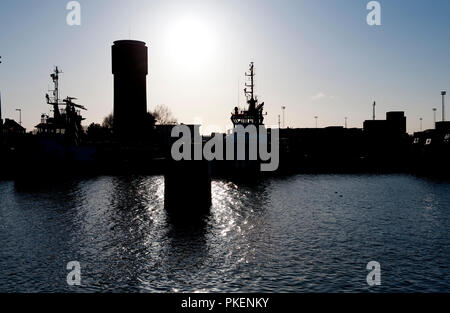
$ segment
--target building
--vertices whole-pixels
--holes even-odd
[[[439,121],[441,122],[436,122],[435,127],[436,131],[440,133],[450,133],[450,121]]]
[[[145,127],[147,111],[147,100],[146,79],[148,72],[148,48],[144,42],[131,40],[120,40],[113,43],[112,50],[112,73],[114,76],[114,123],[113,121],[114,133],[120,138],[130,140],[138,136],[144,131]]]
[[[397,134],[402,135],[406,134],[406,117],[403,111],[394,111],[390,112],[386,113],[387,128],[388,127],[390,132],[393,133]]]
[[[4,121],[2,128],[4,136],[5,135],[10,135],[25,134],[26,130],[25,128],[15,121],[11,119],[6,118]]]
[[[363,147],[364,151],[364,156],[368,161],[371,167],[377,170],[404,170],[408,165],[407,161],[410,147],[411,139],[406,131],[406,118],[403,111],[395,111],[393,112],[386,112],[386,120],[366,120],[363,125],[364,143]]]
[[[403,111],[395,111],[391,112],[386,112],[386,120],[368,120],[364,121],[364,125],[363,128],[365,133],[369,135],[383,135],[387,136],[404,135],[406,134],[406,118]]]

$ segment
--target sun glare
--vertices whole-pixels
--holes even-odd
[[[175,21],[169,29],[167,35],[167,49],[169,50],[168,55],[173,63],[184,68],[198,68],[209,63],[214,56],[216,43],[213,32],[209,24],[198,18],[190,17],[188,18],[181,18]]]

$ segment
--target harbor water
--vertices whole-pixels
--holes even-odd
[[[399,174],[395,175],[301,175],[261,180],[253,184],[216,180],[212,182],[212,208],[196,221],[183,224],[171,220],[164,207],[164,176],[102,177],[66,181],[55,184],[22,184],[0,180],[0,292],[450,292],[450,183]],[[77,260],[81,266],[81,286],[68,286],[66,263]],[[370,287],[365,280],[370,271],[365,268],[370,261],[378,261],[381,267],[381,285]]]

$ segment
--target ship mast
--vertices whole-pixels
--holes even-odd
[[[59,74],[62,73],[57,66],[50,76],[54,85],[54,89],[49,91],[53,92],[51,97],[49,94],[45,94],[47,103],[53,107],[53,118],[45,117],[44,113],[42,116],[41,123],[36,126],[41,133],[63,135],[67,143],[78,145],[83,131],[81,121],[85,119],[80,115],[80,110],[87,110],[84,106],[77,104],[72,101],[77,99],[73,97],[67,97],[64,99],[60,100],[59,89]],[[65,106],[65,110],[61,111],[58,106]]]
[[[246,89],[245,87],[244,92],[247,98],[247,103],[249,104],[249,108],[247,109],[251,112],[254,111],[256,102],[254,95],[254,85],[255,87],[254,80],[254,75],[255,77],[254,68],[254,61],[250,63],[249,73],[245,72],[245,76],[250,78],[250,83],[245,83]],[[248,91],[247,88],[251,88]]]
[[[246,77],[250,77],[250,84],[245,84],[246,87],[250,87],[250,91],[247,91],[247,88],[244,89],[244,91],[247,96],[247,97],[251,97],[248,99],[254,99],[254,64],[252,61],[250,64],[250,71],[248,74],[246,71],[245,75]]]
[[[244,92],[247,99],[248,106],[247,110],[241,110],[237,107],[234,108],[234,112],[232,112],[231,120],[234,126],[239,125],[243,125],[245,126],[250,124],[255,125],[263,125],[264,117],[263,111],[264,103],[258,103],[258,100],[254,93],[255,81],[254,63],[252,62],[250,63],[249,72],[244,73],[247,79],[245,84]]]
[[[54,117],[57,121],[61,116],[58,105],[59,107],[59,100],[59,74],[62,73],[58,68],[56,65],[54,72],[50,75],[54,84],[54,90],[52,91],[53,95],[53,96],[51,100],[47,93],[46,95],[47,103],[53,106],[54,113]]]

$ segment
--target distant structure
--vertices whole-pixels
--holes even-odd
[[[376,111],[375,110],[376,106],[376,102],[374,102],[373,105],[373,120],[376,120]]]
[[[0,137],[3,132],[2,130],[3,124],[2,113],[2,109],[1,104],[2,106],[1,99],[1,91],[0,94]]]
[[[0,94],[0,139],[3,133],[3,121],[2,117],[1,102],[1,91]],[[1,58],[2,58],[0,55],[0,64],[2,63]],[[0,143],[1,145],[1,140]]]
[[[148,72],[148,49],[145,42],[132,40],[121,40],[113,42],[112,51],[112,73],[114,76],[114,118],[113,125],[115,134],[119,137],[124,138],[131,138],[142,132],[147,112],[147,102],[146,79]]]
[[[386,119],[388,123],[390,128],[396,133],[401,134],[406,134],[407,132],[406,127],[407,123],[405,113],[402,111],[392,111],[386,113]]]
[[[234,160],[231,164],[231,168],[236,171],[237,175],[241,178],[248,177],[253,177],[260,172],[260,160],[251,160],[250,151],[250,145],[253,141],[258,147],[259,143],[259,127],[264,125],[264,102],[259,103],[257,96],[255,94],[255,79],[254,63],[250,62],[249,71],[245,73],[246,81],[244,91],[247,101],[247,109],[242,110],[237,107],[234,108],[234,112],[231,113],[231,119],[234,128],[252,126],[256,127],[256,137],[250,136],[249,132],[244,134],[245,142],[245,155],[243,160],[238,160],[237,152],[238,150],[237,145],[239,140],[236,132],[230,135],[234,136],[232,140],[234,147]],[[271,130],[267,130],[268,136],[271,136]],[[284,116],[284,109],[282,107],[283,115]],[[283,128],[284,126],[284,117],[283,118]],[[231,140],[230,138],[226,139],[227,140]]]
[[[442,99],[442,121],[445,122],[445,99],[446,91],[442,91],[441,93]]]
[[[84,119],[81,114],[81,110],[87,110],[84,106],[77,104],[72,101],[78,99],[74,97],[67,97],[61,101],[59,93],[59,75],[63,72],[56,66],[54,70],[50,75],[55,88],[52,91],[52,95],[47,94],[45,95],[46,101],[53,109],[53,115],[52,117],[46,114],[41,114],[41,121],[36,127],[38,134],[51,137],[58,136],[63,136],[67,143],[77,145],[80,143],[83,132],[81,123]],[[60,109],[59,106],[64,106],[64,109]]]
[[[441,132],[445,132],[449,134],[450,137],[450,121],[442,121],[440,122],[436,122],[435,126],[435,130]]]
[[[373,133],[396,134],[406,134],[406,119],[405,115],[403,111],[393,111],[386,113],[386,120],[368,120],[364,121],[364,125],[363,128],[366,133]]]
[[[257,98],[254,93],[254,89],[255,85],[254,80],[255,73],[254,72],[254,63],[250,62],[249,72],[245,74],[249,81],[249,82],[245,84],[246,88],[244,90],[247,99],[248,109],[240,111],[238,107],[235,107],[231,117],[231,120],[234,126],[239,125],[245,126],[250,125],[254,125],[256,126],[263,125],[264,118],[263,113],[264,102],[259,104]]]
[[[6,118],[2,128],[3,128],[3,133],[7,135],[21,134],[25,134],[26,130],[25,128],[15,121],[11,119]]]

